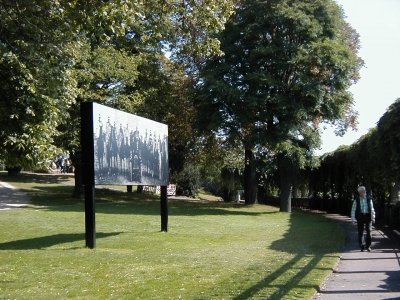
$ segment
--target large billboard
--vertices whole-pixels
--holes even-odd
[[[95,103],[93,103],[93,123],[94,145],[94,166],[95,184],[145,185],[159,185],[164,186],[168,185],[169,174],[168,155],[168,126],[164,124]]]

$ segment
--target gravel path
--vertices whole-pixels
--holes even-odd
[[[7,183],[3,182],[0,181],[0,211],[3,210],[8,210],[13,208],[24,207],[29,205],[29,197],[23,192],[19,190],[13,186]]]

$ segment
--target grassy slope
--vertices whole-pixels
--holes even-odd
[[[0,212],[0,296],[7,298],[68,298],[103,299],[112,297],[132,299],[231,299],[266,298],[275,299],[310,298],[337,262],[339,250],[344,240],[344,233],[340,227],[318,215],[296,212],[290,215],[278,212],[276,208],[260,205],[246,206],[212,202],[170,202],[170,233],[160,233],[159,200],[140,197],[136,195],[102,190],[97,192],[97,249],[89,250],[84,248],[84,225],[83,202],[67,198],[72,187],[38,182],[33,183],[13,182],[32,193],[34,207]]]

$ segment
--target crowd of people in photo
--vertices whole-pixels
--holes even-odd
[[[99,115],[98,126],[95,136],[95,167],[96,183],[103,183],[111,182],[120,183],[132,183],[153,185],[157,185],[168,180],[168,139],[167,135],[148,128],[141,132],[139,131],[138,127],[130,128],[129,124],[122,124],[115,122],[111,122],[109,118],[104,125]]]

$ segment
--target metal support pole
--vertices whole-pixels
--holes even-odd
[[[168,231],[168,205],[167,190],[167,186],[161,186],[160,190],[161,194],[160,200],[161,216],[161,231],[166,232]]]
[[[95,219],[95,186],[93,185],[85,185],[85,233],[86,247],[87,247],[91,249],[95,248],[96,244],[96,240]]]
[[[86,247],[93,249],[96,244],[95,215],[95,190],[94,167],[94,148],[93,125],[93,103],[89,102],[85,102],[81,104],[81,136],[83,181],[85,193],[85,233]]]

